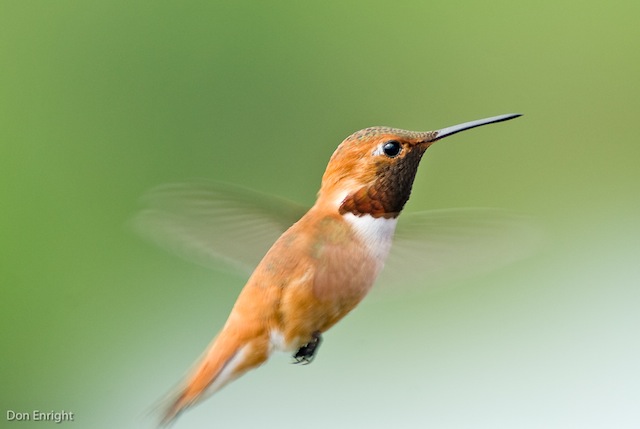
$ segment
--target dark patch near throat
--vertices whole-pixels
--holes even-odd
[[[381,163],[377,172],[377,179],[373,185],[361,188],[355,192],[347,196],[342,203],[339,210],[340,214],[351,213],[357,216],[368,214],[376,218],[397,218],[409,198],[419,163],[424,151],[417,148],[407,153],[404,157],[392,163]]]

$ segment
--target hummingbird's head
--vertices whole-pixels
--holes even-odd
[[[409,198],[419,163],[427,148],[436,141],[464,130],[488,124],[507,120],[520,116],[519,114],[508,114],[465,123],[435,131],[416,132],[386,127],[371,127],[358,131],[345,139],[338,147],[332,156],[323,177],[318,200],[324,204],[329,204],[338,209],[341,214],[352,213],[357,216],[368,214],[374,217],[394,218],[398,216]]]

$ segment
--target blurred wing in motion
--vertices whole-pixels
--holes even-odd
[[[499,209],[485,208],[463,208],[426,211],[401,215],[389,257],[379,279],[381,285],[402,288],[403,286],[432,288],[454,281],[486,273],[530,256],[541,244],[543,235],[540,229],[531,218]]]
[[[144,209],[133,219],[134,227],[142,235],[164,248],[188,259],[214,269],[236,269],[249,275],[270,247],[285,230],[303,216],[307,208],[287,200],[234,185],[218,182],[194,181],[160,186],[150,191],[143,199]],[[488,272],[528,256],[538,246],[542,235],[529,218],[497,209],[479,208],[462,208],[401,214],[389,258],[378,282],[391,288],[413,287],[432,288],[453,281]]]
[[[187,259],[214,269],[234,269],[250,274],[271,246],[283,232],[303,216],[307,208],[287,200],[226,183],[205,181],[192,181],[181,183],[162,185],[152,190],[143,197],[143,208],[133,220],[135,230],[158,245]]]

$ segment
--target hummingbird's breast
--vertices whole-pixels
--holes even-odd
[[[348,313],[366,296],[383,266],[391,244],[396,219],[376,218],[368,215],[358,216],[351,214],[328,213],[312,208],[305,216],[282,235],[265,256],[250,279],[237,303],[238,309],[246,308],[245,314],[268,321],[271,338],[278,338],[273,348],[293,350],[308,342],[313,332],[324,332]],[[247,295],[246,305],[241,303],[245,301],[242,295]],[[259,307],[256,302],[263,302]]]
[[[357,216],[351,213],[340,214],[316,214],[311,211],[308,215],[312,231],[309,240],[308,247],[310,260],[313,267],[313,287],[315,295],[322,300],[340,302],[344,301],[361,300],[371,288],[384,263],[389,252],[397,219],[375,218],[369,215]],[[304,217],[301,222],[302,226],[306,223]]]

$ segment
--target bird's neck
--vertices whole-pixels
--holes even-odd
[[[353,230],[355,237],[359,239],[370,255],[382,264],[386,258],[390,249],[397,222],[399,212],[389,213],[385,211],[381,203],[374,198],[370,198],[368,192],[342,189],[331,190],[323,188],[313,209],[334,216],[339,215]]]

